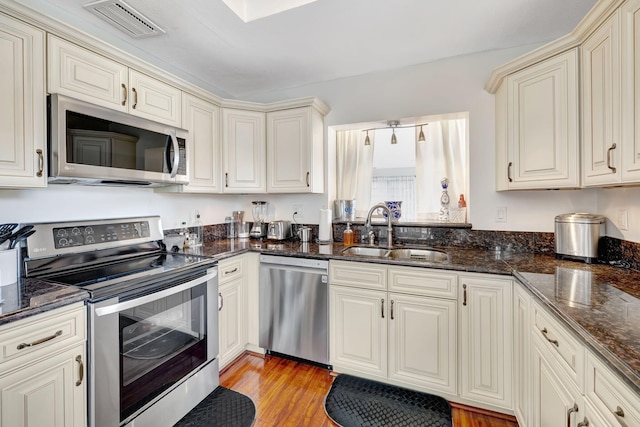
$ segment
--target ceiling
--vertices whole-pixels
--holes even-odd
[[[155,37],[134,39],[94,15],[81,6],[87,0],[14,0],[82,30],[222,97],[250,100],[252,96],[313,83],[425,63],[444,58],[489,50],[544,43],[569,33],[597,0],[319,0],[270,15],[245,22],[222,0],[125,0],[132,6],[167,32]]]

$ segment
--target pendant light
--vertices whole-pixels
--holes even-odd
[[[364,143],[365,146],[370,146],[371,144],[370,139],[368,135],[368,129],[366,132],[366,137]]]
[[[420,125],[420,130],[418,138],[418,142],[424,142],[425,140],[425,136],[423,131],[422,128],[423,125]]]
[[[395,129],[392,130],[391,144],[393,145],[397,144],[397,139],[395,135]]]
[[[392,128],[392,132],[391,143],[393,145],[397,144],[397,138],[395,134],[395,128],[397,128],[399,124],[399,122],[397,121],[389,121],[387,126]]]
[[[399,121],[395,120],[387,121],[387,126],[367,129],[361,130],[366,133],[364,144],[366,146],[370,145],[370,139],[368,135],[368,131],[373,130],[387,129],[390,128],[392,129],[391,144],[393,145],[397,144],[397,137],[395,134],[395,128],[416,128],[420,127],[419,135],[417,141],[422,142],[426,141],[426,139],[422,127],[424,126],[428,126],[428,123],[417,124],[413,125],[406,125],[402,126]]]

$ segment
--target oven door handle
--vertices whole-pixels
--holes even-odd
[[[134,299],[123,302],[110,305],[104,307],[96,308],[95,312],[97,316],[103,316],[115,313],[160,299],[183,291],[205,282],[214,278],[217,276],[217,269],[209,271],[206,275],[185,283],[157,292]]]

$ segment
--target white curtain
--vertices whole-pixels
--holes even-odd
[[[450,208],[457,207],[457,202],[460,194],[466,194],[465,150],[467,134],[466,119],[431,121],[428,126],[423,127],[426,141],[416,143],[416,187],[420,190],[417,195],[417,210],[419,219],[434,219],[434,215],[440,210],[440,199],[442,191],[440,183],[441,179],[446,177],[449,181],[448,193],[450,198]],[[416,142],[419,135],[420,128],[416,128]]]
[[[415,176],[376,176],[373,178],[372,191],[372,204],[385,201],[402,201],[401,210],[401,220],[406,221],[415,221],[416,203],[416,180]]]
[[[369,132],[370,145],[364,145],[366,133],[359,130],[337,131],[336,149],[337,153],[337,198],[341,200],[356,200],[356,216],[362,217],[367,214],[371,196],[371,188],[373,176],[373,153],[375,141],[374,132]]]

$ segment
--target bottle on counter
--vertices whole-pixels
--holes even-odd
[[[196,231],[196,241],[194,245],[199,246],[203,245],[204,241],[204,226],[201,219],[200,215],[198,211],[196,211],[195,227]]]
[[[461,193],[458,202],[458,206],[459,208],[463,208],[467,206],[466,204],[466,200],[464,199],[464,195],[462,194]]]
[[[236,223],[232,217],[228,216],[225,219],[226,228],[227,234],[227,238],[230,239],[237,237],[236,227]]]
[[[352,231],[351,226],[348,222],[345,230],[343,234],[343,242],[344,246],[349,246],[353,245],[355,241],[353,229]]]
[[[189,237],[190,233],[185,221],[184,220],[181,224],[180,233],[179,231],[180,237],[181,235],[183,239],[182,248],[185,249],[189,244]]]

